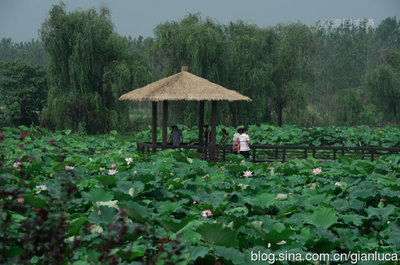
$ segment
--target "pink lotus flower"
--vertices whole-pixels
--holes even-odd
[[[315,187],[314,186],[310,186],[310,189],[315,189]]]
[[[245,160],[241,160],[241,163],[245,162]]]
[[[111,168],[114,169],[116,168],[116,164],[112,164]]]
[[[297,162],[296,164],[297,168],[299,165]]]
[[[379,131],[380,134],[384,133],[382,132],[384,131]]]
[[[336,181],[335,186],[339,186],[339,187],[343,185],[339,182],[337,182]]]
[[[310,126],[309,130],[311,131],[312,129]]]
[[[17,199],[18,203],[22,204],[23,202],[24,204],[24,198],[20,197]]]
[[[201,216],[205,218],[212,217],[213,216],[212,212],[209,210],[204,210],[206,211],[202,211],[201,215],[203,215]]]
[[[313,169],[312,173],[315,175],[318,175],[322,173],[322,169],[320,168],[315,168],[317,169]]]
[[[119,171],[111,169],[108,171],[108,175],[114,175]]]
[[[66,171],[70,171],[74,170],[74,167],[72,166],[66,166],[65,169]]]
[[[98,170],[103,171],[106,169],[104,168],[100,167],[101,168]]]
[[[243,177],[247,178],[252,176],[252,172],[253,171],[247,170],[243,172]]]
[[[14,168],[22,167],[22,163],[20,162],[15,162],[13,165]]]
[[[196,202],[194,199],[193,204],[197,204],[197,200]]]

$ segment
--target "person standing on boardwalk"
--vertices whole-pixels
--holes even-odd
[[[208,125],[205,125],[204,128],[204,146],[202,155],[202,159],[206,159],[208,154],[208,150],[210,142],[211,136],[211,132]]]
[[[248,129],[246,128],[244,128],[242,133],[239,137],[238,150],[238,154],[242,154],[245,158],[249,158],[250,152],[250,140],[248,134]]]
[[[237,132],[233,135],[232,150],[234,154],[237,154],[238,153],[238,149],[239,137],[240,136],[242,132],[242,128],[238,128]]]
[[[221,131],[221,136],[222,136],[220,144],[221,146],[225,146],[226,143],[229,136],[229,134],[226,130],[226,129],[223,128]]]
[[[172,130],[169,139],[169,141],[170,143],[172,139],[172,145],[174,146],[178,146],[182,143],[181,142],[183,143],[183,138],[182,131],[178,129],[178,128],[175,124],[173,127],[172,125]],[[182,142],[181,140],[182,138]]]

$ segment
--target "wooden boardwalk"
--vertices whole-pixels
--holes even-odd
[[[270,162],[275,161],[286,162],[295,159],[299,159],[314,158],[320,160],[337,160],[344,157],[374,161],[381,156],[385,155],[394,154],[400,155],[400,147],[385,148],[383,147],[355,147],[333,146],[277,146],[255,145],[251,145],[251,153],[250,160],[253,162]],[[137,149],[144,153],[148,153],[166,149],[192,149],[198,152],[199,146],[197,145],[184,144],[179,146],[165,145],[158,144],[154,146],[150,143],[137,143]],[[231,146],[222,146],[216,145],[216,161],[227,161],[226,156],[232,153]]]

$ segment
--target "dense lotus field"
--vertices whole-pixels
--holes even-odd
[[[337,162],[319,162],[313,159],[292,161],[287,163],[266,163],[254,164],[232,154],[229,162],[213,163],[200,160],[198,155],[190,151],[168,150],[145,157],[136,151],[134,142],[120,136],[114,131],[104,136],[79,136],[68,131],[51,133],[39,128],[3,128],[0,135],[0,263],[5,264],[245,264],[318,264],[310,261],[287,261],[292,253],[304,258],[309,253],[351,254],[346,261],[332,262],[328,264],[352,264],[363,259],[364,253],[387,253],[386,261],[368,262],[357,264],[394,264],[400,249],[400,156],[388,156],[374,162],[359,160],[341,160]],[[369,138],[380,143],[390,143],[392,137],[381,135],[398,130],[388,128],[383,132],[372,132]],[[320,264],[327,264],[320,259]]]
[[[278,127],[265,124],[258,125],[260,126],[252,125],[248,126],[250,139],[252,144],[269,145],[295,145],[318,146],[363,146],[386,147],[400,147],[400,128],[396,127],[372,128],[368,126],[341,127],[337,126],[325,127],[302,128],[295,126],[288,126]],[[185,142],[198,142],[198,127],[177,126],[182,130]],[[227,142],[232,143],[231,139],[236,131],[236,129],[232,127],[218,126],[217,131],[217,143],[219,143],[221,138],[221,129],[225,128],[231,137]],[[151,128],[148,129],[135,136],[138,141],[144,141],[151,142]],[[158,132],[158,141],[161,142],[161,132],[159,127]]]

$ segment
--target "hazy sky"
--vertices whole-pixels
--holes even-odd
[[[117,32],[123,35],[135,37],[141,35],[146,37],[153,36],[153,28],[160,23],[172,20],[179,20],[189,13],[199,13],[204,17],[209,17],[220,23],[226,24],[232,21],[240,20],[261,26],[272,26],[278,23],[301,22],[310,25],[314,25],[316,21],[351,19],[370,19],[376,26],[383,19],[390,16],[400,18],[400,0],[246,0],[139,0],[63,0],[69,10],[82,9],[105,6],[111,10],[111,17]],[[48,16],[48,12],[51,6],[60,2],[56,0],[0,0],[0,38],[9,37],[17,42],[30,40],[38,38],[38,31],[42,23]]]

